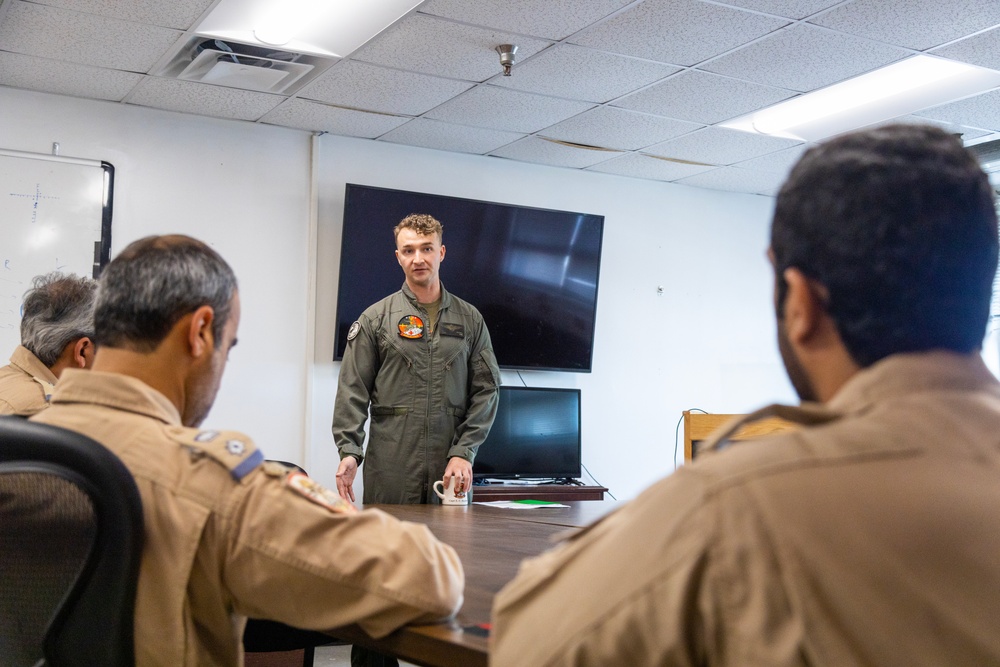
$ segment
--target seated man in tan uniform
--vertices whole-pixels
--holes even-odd
[[[0,369],[0,415],[8,414],[30,416],[46,408],[55,383],[65,368],[89,368],[94,359],[93,328],[93,313],[96,282],[91,279],[57,273],[52,273],[34,278],[32,288],[25,294],[20,328],[21,342],[10,358],[10,364]]]
[[[980,357],[999,249],[991,183],[958,138],[936,128],[896,125],[843,136],[807,151],[778,194],[771,232],[779,347],[792,383],[805,403],[800,407],[766,410],[804,423],[797,431],[727,444],[724,433],[709,439],[699,458],[556,549],[528,562],[495,600],[492,666],[617,665],[1000,665],[1000,529],[1000,385]]]
[[[91,372],[67,370],[52,396],[51,407],[32,419],[83,433],[110,448],[133,473],[143,501],[146,533],[135,610],[136,665],[242,665],[241,636],[248,615],[314,631],[356,623],[377,638],[407,623],[436,621],[454,614],[461,604],[464,582],[463,570],[454,549],[436,540],[425,526],[402,522],[376,509],[359,512],[335,493],[276,463],[268,462],[247,436],[234,432],[197,429],[212,406],[240,320],[240,303],[235,276],[226,262],[208,246],[186,236],[148,237],[131,244],[107,266],[100,280],[94,325],[100,350]]]

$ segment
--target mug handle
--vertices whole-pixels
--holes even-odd
[[[438,480],[431,486],[436,495],[441,499],[445,499],[445,496],[443,492],[444,484],[442,480]],[[441,491],[438,490],[438,485],[441,485]]]

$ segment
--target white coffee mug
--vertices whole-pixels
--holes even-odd
[[[433,485],[433,489],[436,495],[440,498],[443,505],[458,505],[462,506],[470,504],[471,490],[464,491],[456,494],[454,490],[457,483],[453,478],[452,483],[446,489],[442,480],[436,481]]]

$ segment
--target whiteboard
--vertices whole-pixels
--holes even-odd
[[[97,278],[101,268],[109,260],[114,167],[107,162],[0,149],[0,366],[20,342],[21,300],[35,276],[55,271]]]

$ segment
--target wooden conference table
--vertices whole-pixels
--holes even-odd
[[[400,519],[424,524],[441,540],[455,548],[462,561],[466,578],[464,605],[451,623],[405,627],[380,640],[374,640],[355,625],[329,632],[337,638],[393,655],[412,663],[429,667],[487,667],[487,636],[476,627],[489,622],[494,595],[515,576],[522,559],[541,553],[552,546],[552,536],[587,525],[612,510],[617,504],[609,502],[577,501],[564,503],[570,508],[507,509],[474,504],[465,508],[434,505],[372,505]]]

